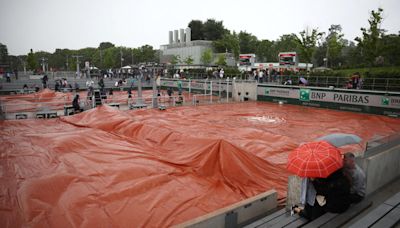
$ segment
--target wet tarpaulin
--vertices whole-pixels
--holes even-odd
[[[288,172],[285,168],[286,155],[302,142],[309,141],[332,132],[343,132],[357,134],[365,141],[377,135],[387,135],[400,131],[400,120],[383,117],[300,107],[287,105],[283,106],[266,103],[247,103],[222,105],[172,108],[165,110],[143,110],[123,112],[104,106],[72,116],[48,120],[14,120],[1,122],[0,196],[0,227],[33,226],[38,227],[164,227],[183,222],[263,192],[273,188],[277,190],[280,198],[285,197]]]

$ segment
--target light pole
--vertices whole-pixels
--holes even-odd
[[[133,54],[133,48],[131,52],[132,60],[132,67],[134,64],[134,60],[133,56],[134,52]]]
[[[122,47],[120,50],[120,63],[122,69],[123,62],[124,58],[123,60]]]
[[[69,65],[69,59],[67,54],[66,61],[66,71],[68,71],[69,67],[68,69]]]
[[[45,75],[46,71],[46,64],[47,58],[42,57],[41,59],[42,63],[41,66],[42,64],[42,70]]]
[[[77,71],[76,72],[76,76],[79,76],[80,75],[79,64],[79,58],[80,58],[83,56],[75,55],[71,57],[76,58],[76,67]]]
[[[25,60],[22,60],[21,57],[18,57],[18,58],[21,62],[23,65],[24,75],[26,75],[26,64]]]

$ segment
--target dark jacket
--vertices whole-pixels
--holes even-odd
[[[317,195],[321,195],[325,196],[326,201],[326,205],[323,206],[324,210],[328,212],[335,213],[341,213],[345,211],[349,208],[350,204],[350,183],[349,179],[345,177],[341,168],[324,179],[318,179],[313,182],[315,188],[317,192]]]
[[[80,110],[79,99],[80,98],[76,97],[73,99],[72,105],[75,111],[76,110]]]

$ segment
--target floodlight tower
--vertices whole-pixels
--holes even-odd
[[[79,58],[82,58],[83,56],[78,55],[74,55],[71,57],[76,58],[76,64],[77,68],[75,69],[77,69],[76,74],[76,76],[79,76],[80,75],[79,62]]]

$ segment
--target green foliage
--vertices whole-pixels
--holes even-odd
[[[243,53],[255,53],[258,43],[258,38],[253,35],[249,33],[241,31],[238,35],[239,40],[240,52]]]
[[[300,37],[296,37],[296,41],[300,50],[302,57],[306,63],[306,64],[311,62],[313,57],[313,55],[316,49],[316,45],[317,41],[321,36],[322,34],[318,32],[318,30],[316,29],[312,29],[311,33],[307,30],[308,31],[304,30],[300,33]]]
[[[298,44],[297,39],[298,39],[296,35],[292,33],[293,34],[285,34],[281,36],[280,37],[274,44],[276,52],[276,58],[278,58],[279,51],[280,52],[286,52],[295,51],[299,52]],[[275,60],[278,61],[278,59]]]
[[[353,73],[358,72],[360,73],[363,78],[399,78],[400,74],[400,66],[395,66],[397,67],[386,67],[358,68],[344,69],[336,70],[321,72],[316,72],[312,73],[312,75],[323,76],[331,76],[346,77],[350,77]]]
[[[110,42],[101,42],[98,48],[99,50],[103,50],[114,47],[116,46]]]
[[[255,53],[258,59],[258,61],[263,62],[272,62],[276,60],[276,56],[278,55],[275,50],[274,43],[274,42],[267,40],[263,40],[259,42]]]
[[[120,49],[116,47],[110,47],[112,48],[105,49],[103,52],[103,64],[105,68],[109,68],[118,67],[119,64],[120,66]]]
[[[231,33],[226,33],[224,34],[222,39],[217,40],[213,42],[213,46],[216,52],[218,53],[222,53],[227,51],[233,53],[236,59],[237,58],[238,58],[240,53],[239,40],[239,39],[236,33],[234,31],[231,35]]]
[[[227,65],[226,60],[226,58],[225,54],[219,54],[217,58],[216,64],[219,66],[225,66]]]
[[[384,58],[385,63],[389,65],[395,65],[400,66],[400,37],[399,35],[389,34],[391,35],[387,35],[383,36],[381,41],[382,47],[382,55]]]
[[[190,56],[188,57],[184,60],[184,61],[186,65],[192,65],[194,61],[194,59]]]
[[[355,38],[358,43],[358,45],[361,49],[365,61],[372,65],[374,64],[375,60],[382,52],[381,39],[384,34],[384,30],[380,29],[380,26],[383,18],[382,17],[383,9],[379,8],[377,12],[372,9],[370,19],[368,20],[370,27],[367,29],[362,27],[361,30],[364,36]]]
[[[342,29],[340,25],[332,25],[329,29],[329,33],[326,40],[327,50],[327,54],[328,66],[333,67],[333,66],[337,66],[340,60],[340,58],[341,52],[344,46],[343,39],[343,34],[341,33]]]
[[[203,30],[203,22],[199,20],[193,20],[189,23],[188,27],[192,28],[191,29],[191,39],[194,40],[202,40],[204,39]]]
[[[1,43],[0,44],[0,63],[4,64],[7,63],[8,63],[8,51],[7,46]]]
[[[212,62],[213,58],[213,53],[211,49],[206,49],[202,54],[201,58],[201,62],[205,65],[208,65]]]
[[[207,19],[207,20],[203,25],[203,36],[205,40],[207,40],[214,41],[222,38],[224,34],[228,32],[224,27],[222,21],[217,21],[213,19]]]
[[[153,48],[152,46],[148,45],[144,45],[139,48],[140,54],[140,59],[139,57],[140,62],[155,62],[156,56],[156,52]]]
[[[224,67],[224,74],[227,76],[234,75],[238,75],[242,73],[238,70],[238,68],[237,67]]]
[[[171,64],[174,65],[181,63],[180,56],[178,55],[173,55],[171,60]]]
[[[36,70],[38,68],[38,64],[37,59],[34,53],[33,54],[33,50],[31,49],[29,54],[28,52],[27,61],[27,65],[29,70]]]

